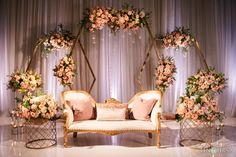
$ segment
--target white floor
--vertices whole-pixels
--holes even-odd
[[[115,157],[127,157],[125,156],[134,157],[152,157],[156,156],[165,157],[201,157],[235,157],[236,149],[236,118],[228,118],[225,122],[225,126],[223,131],[223,135],[217,136],[214,145],[211,149],[205,150],[199,150],[186,147],[180,147],[178,143],[179,143],[179,139],[178,135],[179,131],[179,124],[174,121],[165,121],[162,126],[161,143],[162,146],[159,150],[155,145],[155,135],[152,139],[148,138],[148,135],[143,133],[133,133],[123,134],[116,136],[109,136],[97,134],[78,134],[78,138],[73,138],[71,133],[69,137],[69,147],[64,149],[63,144],[63,134],[62,123],[60,122],[57,123],[57,145],[44,149],[29,149],[25,147],[24,139],[26,135],[25,134],[17,135],[13,135],[11,132],[11,128],[9,125],[9,119],[4,118],[0,118],[0,157],[16,157],[20,156],[25,157],[64,157],[62,156],[71,157]]]

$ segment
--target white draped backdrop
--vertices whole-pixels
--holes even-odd
[[[127,3],[138,8],[143,8],[147,11],[151,12],[151,30],[156,35],[160,35],[171,31],[177,26],[183,26],[190,29],[199,42],[209,65],[214,66],[217,70],[225,73],[228,79],[228,86],[218,98],[222,110],[229,116],[236,116],[236,99],[235,95],[236,89],[236,73],[235,69],[236,61],[236,1],[232,0],[123,0],[0,0],[0,105],[0,109],[1,115],[6,115],[8,110],[14,106],[14,100],[15,94],[11,91],[7,89],[8,75],[12,73],[15,69],[25,69],[34,47],[36,40],[44,34],[55,28],[57,24],[63,24],[66,29],[72,31],[75,35],[79,30],[78,24],[83,17],[83,13],[84,9],[96,6],[109,6],[120,8],[123,4]],[[139,89],[136,82],[139,70],[144,60],[145,54],[149,41],[148,31],[144,28],[136,33],[120,31],[114,35],[110,33],[108,29],[93,33],[83,33],[81,39],[92,67],[95,73],[97,80],[91,93],[95,100],[101,102],[110,97],[116,98],[126,103]],[[175,112],[177,98],[185,92],[185,84],[187,77],[195,73],[202,64],[200,61],[195,48],[191,48],[188,54],[185,57],[180,51],[168,50],[160,50],[166,55],[174,57],[177,67],[176,82],[167,91],[164,95],[163,108],[165,112]],[[56,63],[66,52],[61,51],[50,54],[47,59],[40,57],[40,50],[39,50],[31,68],[37,69],[41,74],[43,78],[43,87],[45,92],[53,94],[58,102],[60,102],[60,92],[64,89],[57,83],[56,79],[53,75],[52,69]],[[92,77],[84,58],[78,45],[76,45],[74,53],[74,59],[76,60],[78,73],[72,89],[80,89],[84,90],[88,89],[92,81]],[[155,53],[152,54],[142,75],[142,79],[145,89],[154,89],[153,80],[154,70],[157,64]]]

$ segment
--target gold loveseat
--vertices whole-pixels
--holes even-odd
[[[161,129],[160,120],[160,116],[162,109],[161,110],[162,95],[160,91],[152,90],[138,92],[128,103],[128,108],[132,108],[133,104],[134,101],[136,97],[139,97],[143,99],[154,99],[158,100],[152,110],[151,115],[150,121],[134,120],[129,120],[129,119],[122,121],[98,121],[95,119],[90,120],[74,121],[73,117],[74,118],[72,109],[66,103],[66,101],[72,99],[70,98],[83,99],[89,99],[95,109],[96,105],[96,104],[95,100],[91,97],[91,95],[84,91],[70,90],[72,91],[65,91],[61,93],[61,99],[64,107],[64,111],[63,111],[65,119],[64,128],[64,146],[67,147],[68,139],[68,133],[72,133],[73,132],[75,136],[77,132],[92,132],[105,134],[110,135],[115,135],[128,132],[144,132],[149,134],[150,135],[152,133],[156,133],[157,141],[157,146],[159,149],[160,145],[160,127]]]

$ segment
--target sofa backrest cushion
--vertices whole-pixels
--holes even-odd
[[[138,97],[144,100],[148,100],[153,99],[158,100],[156,103],[156,105],[160,105],[161,101],[160,101],[162,96],[160,91],[153,90],[149,90],[147,91],[143,91],[139,92],[132,97],[128,103],[128,108],[132,108],[134,104],[134,102],[136,99]]]
[[[92,104],[92,105],[94,108],[96,103],[95,101],[91,96],[90,94],[84,91],[71,90],[69,91],[65,91],[61,93],[61,100],[64,105],[66,101],[69,100],[82,100],[89,99],[89,100]]]
[[[93,108],[92,104],[89,99],[85,99],[83,100],[79,99],[75,100],[77,99],[73,99],[71,100],[67,100],[66,102],[68,105],[69,106],[73,109],[74,115],[74,121],[84,120],[88,120],[92,118],[94,113],[93,112]]]
[[[61,93],[61,99],[63,104],[66,104],[72,108],[74,112],[74,121],[79,120],[85,120],[93,118],[95,114],[94,111],[95,106],[96,102],[95,101],[91,96],[90,94],[84,91],[75,90],[71,90],[69,91],[65,91]]]
[[[135,97],[137,98],[134,101],[134,102],[133,106],[131,110],[133,114],[134,119],[139,120],[150,120],[150,116],[149,115],[151,112],[157,100],[155,99],[148,99],[146,100],[139,97]]]
[[[142,99],[146,100],[153,99],[157,100],[156,103],[153,108],[151,112],[151,121],[152,121],[154,125],[156,125],[157,115],[158,112],[162,112],[161,104],[162,100],[162,93],[160,91],[154,90],[146,90],[148,91],[143,91],[139,92],[133,97],[132,98],[128,103],[128,108],[132,110],[132,108],[134,104],[134,100],[138,97],[140,97]]]
[[[127,108],[128,108],[127,104],[113,103],[97,103],[96,106],[97,120],[125,120],[126,118]]]

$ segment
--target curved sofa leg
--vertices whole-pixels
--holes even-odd
[[[68,132],[66,128],[64,131],[64,147],[68,147]]]
[[[149,132],[148,135],[149,138],[152,138],[152,133]]]
[[[160,118],[161,120],[160,116],[161,118],[161,113],[158,113],[157,118],[157,123],[158,121],[157,128],[157,133],[156,131],[157,139],[157,147],[160,148],[160,141],[161,127]]]
[[[160,148],[160,133],[157,132],[156,137],[157,135],[157,147]]]

